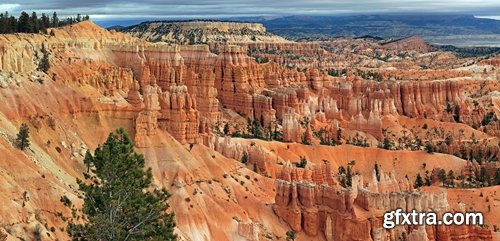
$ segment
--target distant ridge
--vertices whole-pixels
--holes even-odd
[[[327,16],[287,16],[268,19],[260,17],[251,18],[253,17],[232,18],[231,20],[253,21],[263,23],[266,27],[267,31],[284,37],[289,39],[312,38],[328,38],[342,36],[356,38],[366,36],[375,36],[385,39],[398,39],[410,36],[416,35],[431,43],[450,44],[450,36],[458,36],[453,39],[453,44],[459,46],[496,46],[500,41],[500,20],[489,19],[485,18],[477,18],[472,15],[462,14],[435,14],[413,13],[411,14],[390,14]],[[474,37],[474,41],[469,40]]]
[[[267,32],[265,26],[261,23],[250,22],[232,21],[202,20],[185,20],[181,21],[148,21],[119,30],[127,33],[145,40],[155,42],[159,41],[163,42],[188,45],[197,44],[206,44],[231,43],[235,44],[242,43],[280,43],[289,41],[279,36]]]

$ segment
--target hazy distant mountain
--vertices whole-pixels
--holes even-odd
[[[271,18],[255,17],[234,18],[234,19],[244,21],[259,22],[264,24],[268,31],[291,39],[295,39],[309,37],[323,37],[346,36],[358,37],[367,35],[372,36],[377,36],[385,38],[399,38],[414,35],[418,35],[431,42],[441,44],[470,45],[485,45],[492,46],[500,44],[500,21],[491,19],[477,18],[471,15],[429,14],[415,14],[403,15],[390,14],[386,15],[367,15],[345,16],[291,16]]]

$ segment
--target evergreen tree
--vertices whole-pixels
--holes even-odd
[[[447,103],[445,111],[448,113],[451,113],[452,109],[451,105],[449,104],[451,103]]]
[[[287,231],[286,233],[287,239],[288,241],[292,240],[292,241],[296,239],[296,234],[295,232],[290,230],[291,231]]]
[[[58,27],[59,25],[59,20],[56,12],[54,12],[51,20],[51,27]]]
[[[0,33],[7,33],[8,23],[8,17],[5,16],[4,13],[0,13]]]
[[[278,125],[275,121],[274,126],[273,136],[272,138],[273,140],[282,141],[283,139],[282,133],[278,130]]]
[[[346,173],[346,169],[342,166],[339,166],[338,170],[338,174],[341,175]]]
[[[384,136],[382,145],[383,149],[390,150],[392,150],[394,145],[394,143],[390,138],[388,134],[386,129],[383,129],[383,136]]]
[[[18,21],[14,16],[10,16],[9,19],[9,32],[7,33],[13,33],[18,31],[17,29],[18,23]]]
[[[484,185],[488,185],[490,180],[490,178],[487,172],[485,167],[483,165],[480,169],[479,178],[478,176],[478,181],[482,182]]]
[[[32,12],[32,14],[29,20],[30,22],[30,26],[29,33],[38,33],[40,29],[39,26],[38,18],[36,12]]]
[[[308,162],[306,158],[304,156],[300,156],[300,161],[298,163],[294,163],[296,167],[303,168],[305,168]]]
[[[37,33],[41,32],[45,34],[47,33],[47,28],[53,27],[57,27],[72,24],[81,21],[89,20],[89,16],[87,15],[83,17],[79,14],[74,18],[69,17],[65,20],[60,21],[58,17],[56,12],[53,13],[51,18],[43,12],[39,18],[38,15],[35,11],[30,15],[23,11],[17,20],[15,16],[10,16],[8,12],[4,13],[0,13],[0,34],[11,33]]]
[[[30,17],[27,13],[23,11],[21,14],[17,23],[17,30],[16,28],[15,32],[21,32],[26,33],[30,32],[32,28],[31,24]]]
[[[249,159],[248,153],[245,151],[244,150],[241,162],[244,164],[247,164]]]
[[[263,130],[262,126],[260,122],[256,120],[253,120],[251,125],[253,136],[256,138],[262,138],[263,136]]]
[[[48,51],[46,49],[44,44],[42,43],[41,51],[42,53],[42,58],[39,63],[38,68],[39,71],[43,71],[43,72],[47,73],[50,68],[49,55]]]
[[[143,156],[134,152],[134,144],[122,128],[115,133],[111,133],[104,144],[96,149],[94,155],[86,155],[84,162],[89,164],[90,168],[89,172],[84,173],[85,181],[78,180],[79,190],[84,199],[83,208],[79,210],[72,208],[73,218],[69,222],[67,230],[72,239],[77,241],[98,240],[104,241],[121,240],[176,240],[174,214],[166,211],[169,207],[167,200],[170,195],[165,189],[152,189],[152,174],[151,169],[144,170],[145,161]]]
[[[462,144],[460,147],[460,157],[465,160],[467,160],[468,154],[467,156],[467,151],[464,145]]]
[[[446,173],[444,169],[439,169],[438,174],[438,176],[441,182],[443,182],[443,184],[445,183],[446,179]]]
[[[345,185],[348,187],[352,187],[352,172],[351,167],[349,164],[347,167],[346,174],[346,178]]]
[[[23,151],[30,146],[29,135],[29,128],[26,123],[22,123],[24,124],[21,124],[20,129],[17,135],[16,142],[16,146]]]
[[[256,164],[257,163],[253,163],[253,170],[255,173],[259,173],[259,170]]]
[[[425,185],[427,186],[431,186],[432,182],[432,178],[430,177],[429,172],[427,169],[425,172]]]
[[[227,122],[224,124],[223,131],[224,135],[228,135],[229,133],[230,128],[228,123]]]
[[[44,13],[42,13],[42,15],[39,22],[40,22],[40,31],[44,33],[45,34],[47,34],[47,28],[51,27],[50,26],[50,20],[48,16]]]
[[[374,168],[377,180],[378,181],[380,181],[380,172],[379,167],[377,163],[375,163]]]
[[[414,188],[418,188],[423,186],[424,183],[422,178],[420,174],[421,173],[418,173],[415,180],[414,187]]]
[[[480,164],[484,161],[483,158],[483,154],[481,150],[482,149],[478,149],[475,157],[476,161]]]
[[[428,154],[429,153],[433,153],[435,150],[434,146],[429,142],[427,142],[425,146],[425,148]]]
[[[454,110],[453,119],[454,117],[455,122],[460,122],[460,106],[457,104],[456,103]]]
[[[455,178],[453,170],[450,170],[448,173],[447,179],[448,183],[449,186],[453,187],[455,186],[454,183]]]

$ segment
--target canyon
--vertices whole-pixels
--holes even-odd
[[[414,187],[415,177],[443,169],[463,177],[452,182],[476,185],[466,177],[479,176],[483,168],[493,178],[500,168],[500,57],[480,58],[461,58],[449,52],[432,51],[423,40],[415,36],[387,43],[371,39],[331,39],[291,41],[267,32],[262,24],[208,21],[154,22],[132,27],[121,32],[103,29],[90,21],[84,21],[73,25],[51,29],[45,34],[1,34],[0,39],[0,149],[3,158],[0,162],[0,240],[31,240],[34,230],[41,230],[43,240],[68,240],[61,216],[70,215],[70,210],[59,201],[63,196],[80,206],[76,181],[85,170],[83,159],[87,150],[93,151],[115,129],[122,127],[134,138],[137,151],[145,156],[147,166],[152,168],[155,186],[167,188],[172,194],[169,203],[176,216],[179,240],[286,240],[286,232],[292,230],[298,235],[296,240],[443,241],[473,241],[500,240],[500,233],[493,226],[500,226],[499,186],[447,187],[436,178],[430,186]],[[382,227],[383,212],[396,209],[439,212],[472,210],[483,212],[486,226],[399,226],[388,231]],[[29,123],[32,146],[24,153],[14,147],[13,141],[21,123]],[[354,173],[350,187],[341,185],[340,167],[351,168]],[[49,54],[50,69],[44,73],[38,68],[45,51]]]

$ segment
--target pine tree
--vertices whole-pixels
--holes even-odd
[[[18,21],[14,16],[10,16],[9,19],[9,28],[8,26],[9,32],[7,33],[13,33],[17,31]]]
[[[49,33],[47,32],[47,28],[51,27],[50,26],[50,20],[48,16],[44,13],[42,13],[42,15],[40,19],[40,31],[44,33],[45,34]]]
[[[296,239],[296,234],[295,232],[290,230],[291,231],[287,231],[286,233],[287,239],[288,241],[292,240],[292,241]]]
[[[429,176],[429,172],[427,169],[425,172],[425,185],[427,186],[431,186],[432,182],[432,178]]]
[[[256,120],[253,120],[251,123],[252,133],[254,138],[262,138],[263,136],[263,130],[262,126],[260,122]]]
[[[390,138],[388,134],[386,129],[383,129],[383,133],[384,137],[382,146],[384,150],[385,149],[388,150],[392,150],[394,145],[394,143]]]
[[[26,123],[22,123],[24,124],[21,124],[20,129],[17,135],[16,142],[17,147],[23,151],[30,146],[29,135],[29,128]]]
[[[446,173],[444,169],[439,169],[438,176],[441,182],[443,182],[443,184],[445,183],[446,179]]]
[[[245,151],[244,150],[241,162],[244,164],[247,164],[249,160],[249,157],[247,152]]]
[[[427,152],[428,154],[429,152],[429,154],[434,152],[435,150],[434,146],[429,142],[427,142],[425,146],[425,148]]]
[[[46,46],[42,43],[41,51],[43,56],[39,63],[38,70],[47,73],[50,68],[50,63],[48,58],[49,54],[45,47]]]
[[[422,178],[420,174],[421,173],[418,173],[415,180],[414,187],[414,188],[418,188],[423,186],[424,183]]]
[[[17,23],[17,30],[16,28],[15,32],[21,32],[26,33],[30,32],[32,28],[31,24],[30,17],[27,13],[23,11],[21,14]]]
[[[303,168],[305,168],[308,162],[306,158],[304,156],[300,156],[300,161],[298,163],[294,163],[296,167]]]
[[[479,176],[478,181],[482,182],[484,185],[488,185],[490,180],[489,180],[490,178],[487,172],[485,167],[483,165],[480,169],[480,172]]]
[[[375,163],[374,168],[377,180],[378,181],[380,181],[380,172],[379,167],[377,163]]]
[[[456,122],[460,122],[460,106],[457,104],[456,103],[454,110],[453,117],[455,121]]]
[[[170,207],[166,201],[170,195],[165,189],[152,189],[152,173],[151,169],[144,170],[145,161],[143,156],[134,152],[134,145],[128,135],[122,128],[115,133],[111,133],[104,144],[96,149],[94,155],[86,155],[84,162],[90,166],[90,171],[84,173],[85,181],[78,179],[80,193],[84,200],[82,209],[78,210],[74,207],[72,208],[73,218],[69,220],[67,231],[74,241],[95,240],[109,241],[114,240],[176,240],[174,214],[166,211]]]
[[[228,135],[229,133],[230,128],[228,123],[226,122],[223,128],[223,131],[224,135]]]
[[[448,183],[449,186],[453,187],[455,186],[454,183],[455,178],[453,170],[450,170],[448,173],[447,179]]]
[[[338,170],[338,174],[341,175],[346,173],[346,171],[344,167],[343,166],[339,166]]]
[[[351,167],[349,164],[347,167],[346,176],[346,180],[345,185],[348,187],[352,187],[352,172]]]
[[[57,16],[57,14],[58,13],[54,12],[51,20],[51,27],[58,27],[59,25],[59,20]]]
[[[43,12],[39,18],[38,15],[35,11],[30,15],[23,11],[17,20],[15,16],[10,16],[8,12],[0,13],[0,34],[7,33],[37,33],[41,32],[47,35],[47,28],[68,25],[81,21],[90,20],[88,15],[83,16],[79,14],[74,18],[69,17],[64,20],[59,20],[56,12],[53,13],[51,18]]]
[[[7,22],[8,18],[2,13],[0,13],[0,34],[5,33],[7,33],[7,28],[8,26]]]
[[[38,18],[36,12],[32,12],[32,14],[29,20],[30,22],[30,26],[29,33],[38,33],[40,29],[39,26]]]

